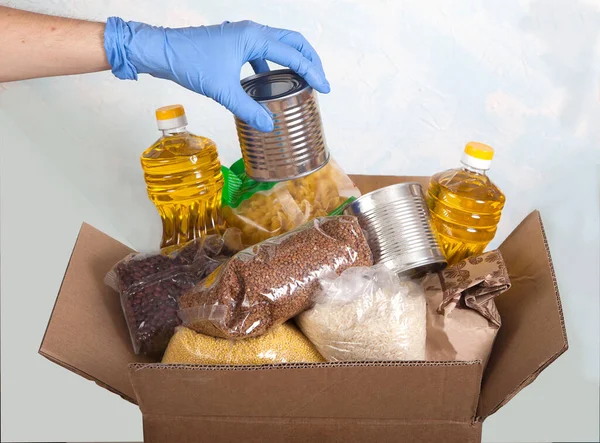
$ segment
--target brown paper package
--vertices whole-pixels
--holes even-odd
[[[426,353],[427,359],[436,361],[459,360],[464,361],[481,360],[484,368],[488,361],[496,335],[501,325],[501,319],[493,299],[510,288],[510,282],[503,258],[499,251],[492,251],[478,256],[470,257],[438,273],[427,276],[423,282],[427,303],[427,330]]]

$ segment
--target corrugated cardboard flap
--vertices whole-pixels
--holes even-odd
[[[135,396],[128,377],[127,364],[134,362],[147,362],[148,360],[133,353],[128,330],[122,313],[118,294],[103,284],[104,277],[114,264],[131,252],[132,250],[103,233],[84,223],[80,231],[47,328],[39,350],[41,355],[62,366],[135,403]]]
[[[212,366],[141,364],[130,365],[130,376],[144,418],[145,440],[160,441],[156,432],[167,432],[165,426],[174,431],[177,426],[168,425],[178,422],[201,429],[211,426],[235,426],[237,430],[248,428],[253,419],[262,420],[261,432],[270,426],[297,425],[301,427],[311,423],[322,428],[326,434],[342,423],[350,424],[361,419],[366,429],[390,428],[429,423],[438,430],[449,426],[464,429],[465,435],[477,435],[479,431],[473,421],[478,401],[482,368],[479,361],[471,362],[387,362],[365,363],[290,364],[255,366]],[[181,432],[183,441],[193,441],[188,433]]]
[[[484,374],[478,416],[482,419],[492,414],[537,377],[541,371],[567,350],[568,345],[562,310],[555,275],[539,211],[534,211],[518,226],[499,248],[505,260],[512,284],[511,289],[496,299],[496,304],[502,319],[502,326],[495,341],[493,351]]]

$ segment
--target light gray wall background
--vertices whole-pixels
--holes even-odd
[[[463,143],[471,139],[486,142],[498,149],[490,175],[506,193],[508,201],[494,247],[533,209],[542,210],[562,297],[571,349],[484,425],[484,441],[598,441],[599,337],[599,270],[600,58],[600,2],[596,0],[454,0],[362,1],[358,0],[146,1],[103,0],[4,1],[0,4],[102,21],[110,14],[171,27],[247,19],[301,31],[321,53],[333,92],[320,100],[329,145],[337,161],[350,173],[425,175],[457,165]],[[231,115],[215,103],[167,82],[143,76],[138,83],[118,81],[109,73],[0,84],[0,142],[2,281],[2,439],[14,441],[76,441],[142,440],[141,415],[135,406],[40,357],[37,353],[79,226],[84,220],[142,251],[156,247],[160,230],[158,216],[146,197],[138,156],[158,136],[152,114],[155,107],[173,103],[185,104],[193,131],[216,140],[225,165],[240,157]]]

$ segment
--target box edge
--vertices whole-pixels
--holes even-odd
[[[83,221],[78,232],[74,243],[73,243],[71,252],[64,271],[62,279],[55,297],[55,299],[44,333],[37,352],[43,355],[43,348],[46,337],[55,312],[56,307],[58,303],[59,297],[64,284],[68,269],[71,264],[76,247],[79,241],[84,228],[87,226],[92,226]]]
[[[547,237],[540,211],[536,209],[527,215],[502,243],[499,248],[507,241],[515,230],[530,217],[535,216],[539,224],[546,255],[546,260],[552,279],[559,318],[563,340],[563,346],[547,360],[520,383],[496,405],[490,409],[487,413],[475,416],[475,421],[482,422],[504,406],[522,390],[530,384],[552,363],[568,350],[569,346],[561,300],[556,275]],[[479,412],[479,404],[476,411]],[[481,391],[480,393],[480,401],[481,399]]]

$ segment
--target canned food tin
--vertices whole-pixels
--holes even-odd
[[[429,211],[423,195],[421,185],[417,183],[410,182],[386,187],[364,195],[353,202],[345,208],[344,213],[348,215],[353,215],[357,217],[361,226],[366,233],[368,242],[373,254],[375,263],[381,263],[399,275],[419,276],[429,272],[436,272],[444,268],[447,264],[432,227]]]
[[[249,177],[257,181],[271,182],[288,180],[305,176],[325,166],[329,160],[329,152],[326,145],[316,94],[303,78],[290,70],[285,69],[258,74],[242,80],[241,85],[249,96],[267,108],[272,114],[274,122],[274,130],[269,133],[260,132],[238,118],[235,121],[246,172]]]

